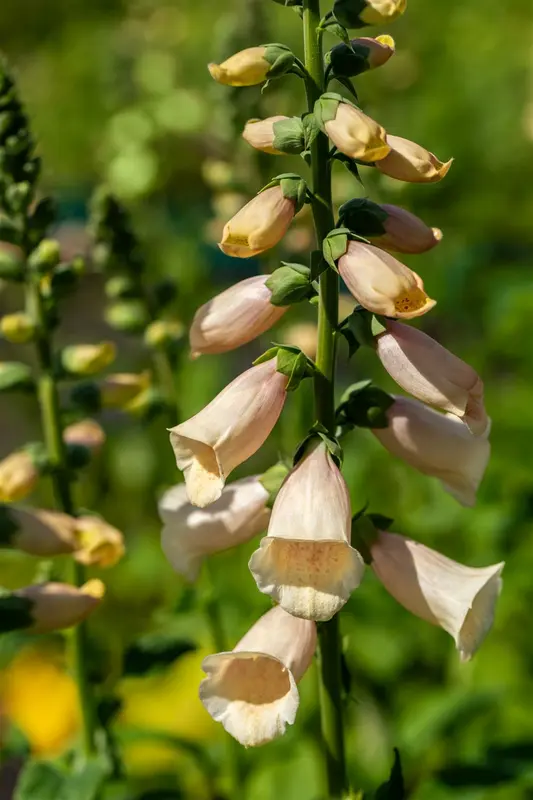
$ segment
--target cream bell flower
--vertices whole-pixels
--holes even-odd
[[[372,162],[385,158],[390,151],[390,147],[387,143],[385,129],[375,121],[369,117],[351,103],[339,102],[335,118],[324,122],[324,131],[336,147],[343,153],[351,158]]]
[[[362,306],[372,312],[390,317],[409,319],[424,315],[436,305],[436,301],[429,298],[425,291],[422,279],[413,271],[386,252],[378,248],[359,241],[350,241],[345,254],[339,259],[338,266],[339,272],[351,293]]]
[[[191,582],[197,579],[204,557],[247,541],[266,529],[271,512],[266,505],[269,494],[256,475],[238,480],[224,487],[220,497],[205,510],[193,506],[188,499],[185,484],[176,485],[166,491],[159,502],[159,514],[164,525],[161,537],[162,549],[173,568]]]
[[[275,136],[274,123],[287,120],[290,118],[282,115],[277,115],[264,119],[251,119],[246,124],[242,136],[247,143],[256,149],[269,154],[280,155],[284,155],[283,151],[277,150],[274,146],[274,142]]]
[[[383,223],[385,233],[373,236],[366,236],[372,243],[384,249],[407,254],[417,254],[425,252],[436,246],[442,239],[442,231],[437,228],[432,228],[428,226],[419,218],[405,209],[389,204],[381,204],[380,208],[388,214]]]
[[[170,441],[175,453],[177,466],[184,474],[188,498],[193,505],[204,507],[217,500],[221,495],[226,479],[234,468],[245,461],[258,450],[265,441],[276,423],[282,410],[286,396],[287,377],[277,371],[277,360],[274,358],[255,366],[240,375],[198,414],[170,430]]]
[[[285,314],[289,307],[274,306],[270,301],[272,294],[266,283],[269,275],[257,275],[239,282],[216,296],[198,309],[192,322],[189,335],[192,359],[204,354],[216,354],[233,350],[251,341],[267,331]]]
[[[21,500],[28,496],[34,489],[39,479],[39,472],[30,454],[24,450],[20,450],[9,455],[0,462],[0,502],[9,503]]]
[[[0,525],[0,542],[4,543],[4,536],[7,536],[7,542],[9,546],[35,556],[44,558],[73,552],[76,548],[75,527],[76,521],[72,516],[51,510],[10,507],[5,507],[6,519],[2,514],[2,521]]]
[[[284,196],[283,189],[279,184],[265,190],[257,195],[238,212],[224,227],[220,249],[228,255],[241,258],[248,258],[259,254],[275,246],[284,236],[296,212],[294,200]]]
[[[424,474],[437,478],[442,482],[444,489],[463,505],[474,506],[476,498],[476,492],[484,474],[490,455],[490,445],[488,441],[488,428],[485,436],[474,436],[463,421],[451,414],[442,414],[415,400],[398,396],[388,411],[389,424],[387,428],[373,430],[374,435],[391,454],[400,458]]]
[[[386,331],[375,339],[377,353],[384,367],[394,380],[406,391],[414,397],[429,405],[461,417],[475,435],[483,435],[489,424],[483,402],[483,383],[474,369],[420,330],[398,322],[387,320]]]
[[[202,667],[207,676],[200,685],[200,700],[213,719],[221,723],[226,731],[245,747],[261,746],[285,734],[286,726],[294,723],[299,703],[297,684],[311,664],[316,646],[316,627],[314,622],[296,618],[277,605],[261,617],[231,652],[219,653],[205,658]]]
[[[260,591],[270,596],[293,616],[320,621],[328,620],[341,609],[363,577],[364,565],[360,553],[350,546],[351,528],[351,515],[349,493],[343,477],[333,460],[324,442],[315,442],[285,480],[275,500],[267,535],[261,542],[261,546],[251,557],[249,567]]]
[[[14,595],[31,600],[30,614],[33,619],[33,624],[25,629],[28,633],[41,634],[70,627],[84,620],[100,604],[105,592],[104,584],[98,580],[94,579],[89,581],[81,587],[76,587],[72,585],[52,582],[32,585],[15,591]]]
[[[209,63],[208,68],[211,75],[218,83],[237,87],[258,85],[268,78],[278,78],[292,68],[294,61],[294,56],[287,46],[275,43],[248,48],[238,52],[220,64]]]
[[[77,547],[74,559],[85,566],[91,566],[95,565],[104,568],[113,567],[123,556],[125,551],[123,534],[117,529],[98,516],[86,515],[76,519],[76,531]]]
[[[371,546],[372,568],[379,580],[393,597],[410,612],[423,619],[442,628],[452,636],[462,661],[470,660],[479,647],[492,626],[496,602],[501,590],[502,581],[500,576],[505,563],[501,563],[484,568],[470,568],[454,561],[420,543],[393,533],[379,532],[378,537]]]
[[[419,145],[409,140],[397,136],[387,135],[387,142],[390,148],[389,154],[383,159],[376,163],[376,167],[385,175],[402,181],[416,183],[430,183],[440,181],[448,172],[453,162],[453,158],[446,162],[441,162],[435,155]]]

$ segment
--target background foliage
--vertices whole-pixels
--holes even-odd
[[[410,0],[408,13],[391,27],[398,51],[389,64],[359,81],[363,107],[390,131],[407,137],[456,162],[445,181],[435,186],[412,187],[366,171],[363,177],[375,200],[402,204],[445,232],[443,243],[415,263],[438,307],[420,326],[479,370],[486,383],[487,406],[493,421],[493,456],[475,509],[463,510],[433,482],[390,458],[366,431],[355,433],[346,449],[346,472],[355,509],[364,505],[395,518],[394,528],[477,567],[505,559],[504,589],[493,632],[472,664],[459,665],[450,638],[407,614],[368,576],[342,613],[352,700],[348,710],[348,750],[352,773],[365,788],[377,785],[389,771],[394,745],[401,751],[409,798],[416,800],[522,800],[533,792],[533,643],[530,631],[533,561],[532,376],[533,248],[533,21],[528,0],[465,0],[452,4]],[[242,120],[260,113],[299,113],[303,101],[294,78],[271,87],[259,101],[257,90],[227,90],[211,83],[204,64],[253,42],[284,41],[300,53],[300,25],[292,12],[266,0],[106,0],[23,0],[0,5],[0,46],[13,64],[45,160],[44,188],[60,197],[62,222],[58,234],[65,248],[84,249],[86,203],[95,185],[103,180],[130,206],[153,273],[178,279],[177,309],[186,325],[200,303],[234,280],[256,272],[262,265],[225,258],[214,245],[220,224],[261,181],[282,170],[235,143]],[[224,737],[197,701],[200,660],[212,647],[193,591],[174,575],[160,551],[155,498],[173,474],[172,456],[161,420],[144,425],[113,412],[105,420],[109,441],[105,465],[81,486],[82,495],[127,535],[128,556],[104,576],[109,590],[104,606],[91,619],[91,629],[105,690],[123,701],[113,729],[124,747],[129,788],[108,798],[214,797],[209,770],[224,761]],[[0,796],[9,798],[12,778],[27,751],[48,757],[62,751],[76,734],[78,717],[59,637],[37,642],[11,635],[0,641]],[[295,727],[280,741],[243,756],[249,798],[320,800],[313,671],[302,683],[303,702]],[[235,642],[268,605],[245,568],[254,543],[212,559],[228,637]],[[192,365],[184,354],[179,380],[182,415],[194,413],[257,355],[269,339],[223,357],[204,357]],[[100,275],[89,274],[67,308],[60,341],[116,338],[103,320],[104,300]],[[140,675],[133,653],[128,677],[117,675],[119,655],[141,637],[171,635],[182,641],[182,655],[150,675]],[[292,400],[272,439],[239,475],[268,467],[280,451],[290,452],[312,415],[309,396]],[[0,403],[1,457],[36,434],[38,427],[34,400]],[[0,583],[11,588],[33,579],[34,562],[19,555],[1,555]],[[362,366],[386,389],[393,389],[369,353],[362,352],[340,372],[345,383],[353,382]],[[147,356],[132,339],[120,339],[119,369],[144,369]],[[364,191],[339,165],[336,187],[339,202]],[[307,246],[305,224],[298,225],[288,241],[292,250]],[[0,295],[2,313],[20,306],[11,288]],[[24,349],[2,344],[0,358],[26,357]],[[291,314],[311,320],[312,309],[301,308]],[[44,485],[34,502],[51,503]]]

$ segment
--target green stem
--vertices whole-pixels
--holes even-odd
[[[337,617],[319,626],[318,662],[319,668],[319,693],[322,736],[325,750],[328,787],[328,799],[339,800],[349,792],[346,771],[341,685],[341,648],[338,621]],[[335,272],[329,268],[320,275],[319,286],[318,336],[317,365],[319,372],[314,381],[316,414],[318,420],[334,435],[335,429],[335,392],[336,332],[338,321],[338,278]],[[331,193],[331,177],[328,156],[328,139],[321,133],[315,140],[311,148],[312,170],[313,212],[317,238],[317,245],[321,250],[323,239],[334,226]],[[309,110],[313,110],[314,104],[324,89],[324,65],[322,49],[322,34],[318,29],[320,22],[320,0],[303,0],[303,18],[305,66],[310,78],[306,81],[306,87]]]
[[[43,431],[51,473],[54,492],[58,506],[67,514],[71,515],[75,512],[63,436],[60,405],[57,384],[55,380],[51,336],[40,288],[40,280],[38,275],[29,275],[26,290],[27,307],[37,325],[36,346],[39,362],[38,395]],[[72,631],[71,647],[73,673],[77,684],[82,720],[82,744],[84,756],[89,758],[95,751],[96,722],[92,692],[87,670],[88,658],[87,633],[85,623],[81,623]],[[80,587],[85,581],[85,569],[72,559],[71,564],[71,582]]]

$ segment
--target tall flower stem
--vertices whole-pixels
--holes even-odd
[[[322,736],[325,750],[328,785],[328,797],[332,800],[340,799],[348,793],[345,758],[341,687],[341,648],[337,617],[319,627],[318,663],[319,667],[319,692]],[[319,278],[318,345],[316,362],[319,372],[315,379],[315,402],[317,419],[334,435],[335,429],[335,394],[336,329],[338,322],[338,277],[332,269],[326,269]],[[312,173],[313,212],[318,248],[322,247],[323,239],[334,226],[331,193],[331,178],[328,157],[328,142],[325,134],[319,134],[311,147]],[[306,86],[309,111],[313,110],[314,104],[324,89],[324,73],[322,43],[322,33],[318,30],[320,22],[320,0],[303,0],[303,22],[305,65],[308,75]]]
[[[56,500],[59,507],[67,514],[72,515],[75,511],[63,437],[63,431],[58,390],[54,372],[52,341],[40,287],[40,276],[28,274],[26,288],[26,300],[28,311],[32,316],[36,325],[36,348],[39,362],[38,395],[43,432]],[[88,654],[87,633],[85,623],[81,623],[74,628],[70,642],[71,646],[72,669],[77,686],[82,720],[82,747],[84,756],[88,759],[95,751],[96,717],[91,687],[88,674]],[[85,568],[72,559],[70,566],[70,581],[80,587],[85,581]]]

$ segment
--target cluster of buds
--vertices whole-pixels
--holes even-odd
[[[266,528],[267,532],[248,563],[258,589],[277,604],[257,622],[232,651],[209,656],[202,665],[207,675],[199,690],[206,711],[244,746],[258,746],[282,734],[295,717],[298,704],[297,683],[311,662],[316,642],[316,623],[331,620],[362,581],[366,561],[389,592],[412,613],[443,628],[453,637],[462,660],[470,659],[491,627],[503,563],[480,569],[467,568],[407,538],[387,532],[384,518],[352,514],[348,488],[341,472],[342,451],[339,439],[317,424],[298,449],[291,469],[281,463],[262,475],[226,483],[232,471],[258,451],[271,432],[282,411],[287,393],[297,388],[302,379],[318,375],[312,357],[293,346],[278,345],[269,350],[198,413],[170,430],[171,446],[186,483],[171,488],[160,501],[163,549],[174,568],[188,580],[196,580],[204,557],[250,540]],[[489,457],[489,421],[484,407],[482,382],[474,370],[427,335],[402,322],[427,314],[435,305],[420,276],[392,254],[424,254],[441,242],[442,232],[397,206],[356,198],[341,207],[337,226],[324,238],[322,258],[312,257],[310,266],[283,263],[272,275],[249,277],[210,300],[197,311],[189,333],[192,357],[228,352],[264,334],[297,302],[316,299],[316,280],[326,268],[338,271],[358,306],[338,327],[354,352],[361,345],[371,345],[391,377],[413,398],[393,397],[364,381],[350,388],[337,409],[337,437],[355,426],[367,427],[389,451],[426,475],[437,477],[458,502],[472,506]],[[392,178],[412,183],[432,183],[444,178],[451,165],[412,141],[393,135],[345,97],[326,91],[303,117],[276,116],[247,122],[242,137],[255,149],[274,155],[301,153],[306,158],[317,135],[330,139],[329,159],[338,159],[356,173],[365,164]],[[297,174],[281,174],[226,222],[219,247],[229,256],[251,258],[278,245],[304,203],[320,203]],[[230,86],[253,86],[290,72],[305,77],[301,63],[283,46],[267,45],[239,52],[220,65],[208,66],[214,79]],[[394,55],[395,43],[389,36],[353,39],[333,48],[325,60],[326,85],[333,78],[350,87],[350,78],[385,64]],[[405,10],[405,0],[338,0],[320,26],[358,27],[394,19]]]

